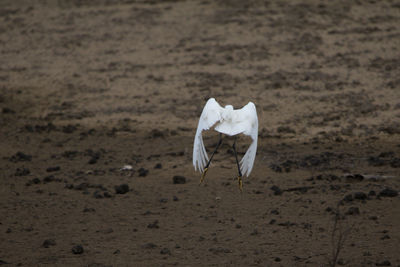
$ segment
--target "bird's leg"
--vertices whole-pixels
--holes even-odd
[[[202,183],[208,170],[208,168],[214,155],[218,149],[222,142],[222,134],[220,134],[219,142],[218,143],[209,160],[205,167],[200,180],[199,185]]]
[[[242,182],[242,175],[238,159],[236,149],[236,136],[232,147],[234,151],[235,156],[238,169],[239,176],[237,177],[238,181],[238,185],[241,192],[242,192],[243,183]]]

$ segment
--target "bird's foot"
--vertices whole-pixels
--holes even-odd
[[[243,190],[243,187],[242,176],[240,175],[237,177],[238,181],[238,184],[241,194]]]
[[[208,168],[205,168],[203,172],[200,180],[199,185],[202,184],[203,181],[208,170]]]

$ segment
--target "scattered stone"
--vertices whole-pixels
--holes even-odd
[[[177,196],[173,196],[173,201],[179,201],[179,198]]]
[[[282,260],[278,257],[275,257],[274,261],[276,262],[280,262]]]
[[[349,215],[359,215],[360,213],[360,212],[358,207],[350,207],[346,213],[344,214]]]
[[[15,114],[15,111],[7,107],[5,107],[2,109],[2,113],[5,114]]]
[[[72,248],[72,253],[75,254],[82,254],[84,251],[84,249],[82,245],[77,245]]]
[[[146,243],[146,244],[142,246],[142,248],[147,249],[153,249],[157,247],[158,246],[153,243]]]
[[[88,160],[88,164],[96,164],[98,159],[97,157],[91,157],[89,161]]]
[[[391,160],[390,165],[392,168],[400,168],[400,158],[395,158]]]
[[[43,242],[42,246],[45,248],[49,248],[51,246],[55,246],[56,244],[55,240],[53,239],[47,239]]]
[[[122,184],[118,186],[115,186],[116,194],[124,194],[128,192],[129,192],[129,186],[126,184]]]
[[[157,169],[162,169],[162,164],[161,163],[157,163],[154,168]]]
[[[29,186],[33,184],[40,184],[41,182],[42,181],[38,178],[34,178],[30,180],[26,183],[26,186]]]
[[[61,169],[60,166],[53,166],[55,167],[50,167],[45,170],[48,172],[52,172],[59,171]]]
[[[147,228],[152,229],[158,229],[159,227],[158,222],[159,224],[158,220],[155,220],[154,222],[147,225]]]
[[[274,185],[270,188],[273,192],[274,190],[274,195],[282,195],[283,192],[282,191],[278,186]]]
[[[149,171],[148,170],[144,168],[140,168],[138,171],[139,175],[139,177],[143,177],[147,176],[147,175]]]
[[[347,182],[359,182],[364,180],[364,176],[360,174],[349,174],[351,175],[346,175],[346,177],[345,177]]]
[[[83,212],[95,212],[95,209],[93,208],[86,208],[88,207],[84,208]]]
[[[30,170],[27,168],[17,168],[15,174],[15,176],[25,176],[30,174]]]
[[[394,197],[398,196],[398,191],[394,190],[390,188],[387,188],[383,190],[379,193],[379,197]]]
[[[10,161],[16,163],[14,162],[26,161],[30,161],[32,160],[32,156],[24,153],[22,152],[17,152],[16,154],[9,158]]]
[[[378,262],[374,265],[379,266],[391,266],[391,262],[387,260],[385,260],[381,262]]]
[[[343,200],[347,202],[349,202],[353,201],[353,195],[351,194],[349,194],[345,196]]]
[[[69,125],[71,124],[64,126],[63,125],[62,131],[65,133],[72,133],[77,130],[77,127],[73,125]]]
[[[276,164],[272,164],[268,167],[271,167],[269,168],[276,172],[281,173],[282,172],[282,168],[278,165]]]
[[[177,175],[173,177],[173,184],[185,184],[186,182],[186,178],[183,176],[182,176]]]
[[[163,248],[160,252],[160,254],[165,255],[167,255],[165,254],[171,255],[171,253],[169,249],[167,248]]]
[[[355,193],[354,194],[354,199],[363,200],[367,199],[367,195],[363,192],[357,192]]]
[[[44,183],[48,183],[52,182],[56,180],[54,176],[52,175],[48,175],[50,176],[46,176],[43,180]]]
[[[376,192],[373,190],[371,190],[368,194],[369,197],[374,196],[376,196]]]

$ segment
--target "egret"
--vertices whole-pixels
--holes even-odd
[[[194,139],[193,156],[193,163],[195,170],[199,170],[202,174],[200,181],[200,185],[202,183],[212,159],[222,142],[222,134],[230,136],[235,136],[235,139],[232,147],[235,155],[238,172],[238,176],[237,178],[240,191],[242,191],[242,174],[249,176],[253,167],[257,149],[258,129],[258,121],[256,109],[254,103],[250,102],[241,109],[234,110],[232,105],[226,105],[223,109],[214,98],[210,98],[204,107],[198,123],[196,134]],[[214,130],[220,133],[219,141],[210,158],[209,159],[203,142],[202,133],[204,130],[208,130],[214,126]],[[236,137],[238,134],[242,134],[252,137],[252,142],[239,164],[236,148]]]

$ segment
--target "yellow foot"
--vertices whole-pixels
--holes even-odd
[[[205,168],[203,172],[200,180],[199,185],[202,183],[205,177],[206,173],[208,170],[208,168]]]
[[[241,194],[243,190],[243,186],[242,177],[240,176],[238,176],[237,180],[238,178],[238,185],[241,192]]]

